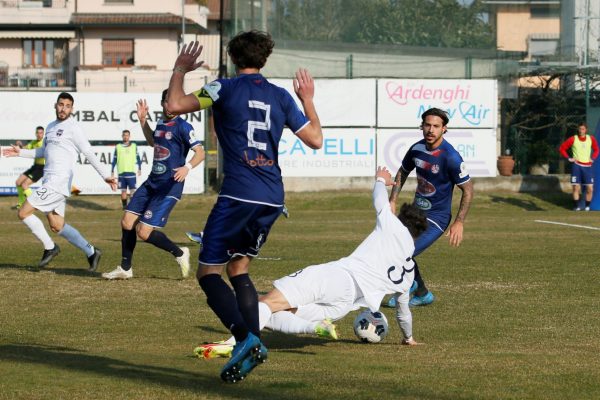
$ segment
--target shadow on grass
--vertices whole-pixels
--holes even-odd
[[[75,208],[82,209],[95,210],[99,210],[104,211],[113,210],[113,208],[110,208],[91,201],[80,199],[82,198],[78,198],[76,199],[70,198],[67,204]]]
[[[10,264],[4,263],[0,263],[0,269],[13,269],[24,270],[30,272],[38,272],[42,271],[38,268],[39,267],[28,265]]]
[[[538,206],[534,201],[530,200],[525,200],[511,197],[491,196],[491,201],[494,203],[503,203],[517,207],[521,208],[528,211],[545,211],[545,209]]]
[[[298,350],[308,346],[321,346],[334,343],[334,341],[305,335],[293,335],[267,330],[261,331],[261,339],[269,350],[275,350],[283,352],[307,355],[314,355],[315,352],[300,351]],[[215,334],[219,335],[218,339],[212,339],[208,338],[204,342],[215,340],[225,340],[232,336],[225,328],[221,329],[198,325],[195,327],[204,333]],[[337,342],[341,342],[356,343],[356,340],[338,340]]]
[[[108,377],[136,381],[143,385],[157,385],[179,389],[184,389],[197,392],[209,397],[211,392],[218,396],[228,395],[234,398],[254,398],[258,399],[277,398],[277,388],[268,389],[263,387],[259,388],[242,383],[233,385],[222,382],[219,377],[217,371],[208,375],[196,373],[174,368],[136,364],[113,358],[90,354],[74,348],[33,344],[6,344],[0,346],[0,361],[8,361],[23,364],[37,364],[65,370],[71,370],[76,373],[91,373]],[[294,398],[301,400],[306,398],[295,392]],[[260,376],[254,377],[255,371],[248,379],[259,380]]]
[[[73,276],[77,276],[93,278],[99,278],[101,274],[98,272],[90,272],[86,269],[74,268],[54,268],[51,266],[40,268],[36,266],[12,264],[0,263],[0,269],[16,269],[37,273],[44,271],[54,273],[60,275]]]

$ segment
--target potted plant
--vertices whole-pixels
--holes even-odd
[[[544,140],[530,142],[527,146],[527,155],[526,160],[529,167],[529,173],[532,175],[547,175],[549,171],[549,164],[552,158],[555,157],[556,150]]]
[[[512,176],[515,164],[515,160],[511,154],[509,149],[506,149],[505,154],[498,157],[497,162],[497,168],[501,176]]]

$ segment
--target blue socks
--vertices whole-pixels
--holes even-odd
[[[257,292],[248,274],[242,274],[230,278],[230,281],[234,289],[239,310],[242,315],[247,326],[251,333],[260,338],[259,316],[258,297]]]
[[[58,234],[63,237],[76,247],[80,249],[89,257],[94,254],[94,247],[73,227],[65,223],[62,230]]]
[[[219,274],[208,274],[197,280],[207,297],[207,302],[209,306],[221,321],[226,328],[230,330],[238,343],[246,339],[248,333],[248,329],[238,308],[236,298],[233,292]]]

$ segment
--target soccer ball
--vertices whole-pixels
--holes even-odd
[[[354,331],[358,339],[366,343],[377,343],[383,340],[387,336],[389,329],[388,322],[384,314],[379,311],[372,313],[368,308],[357,315],[353,325],[354,327]]]

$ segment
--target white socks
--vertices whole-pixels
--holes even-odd
[[[37,239],[41,241],[43,245],[45,250],[50,250],[54,248],[55,244],[47,232],[42,221],[36,216],[32,214],[21,221],[28,227]]]

